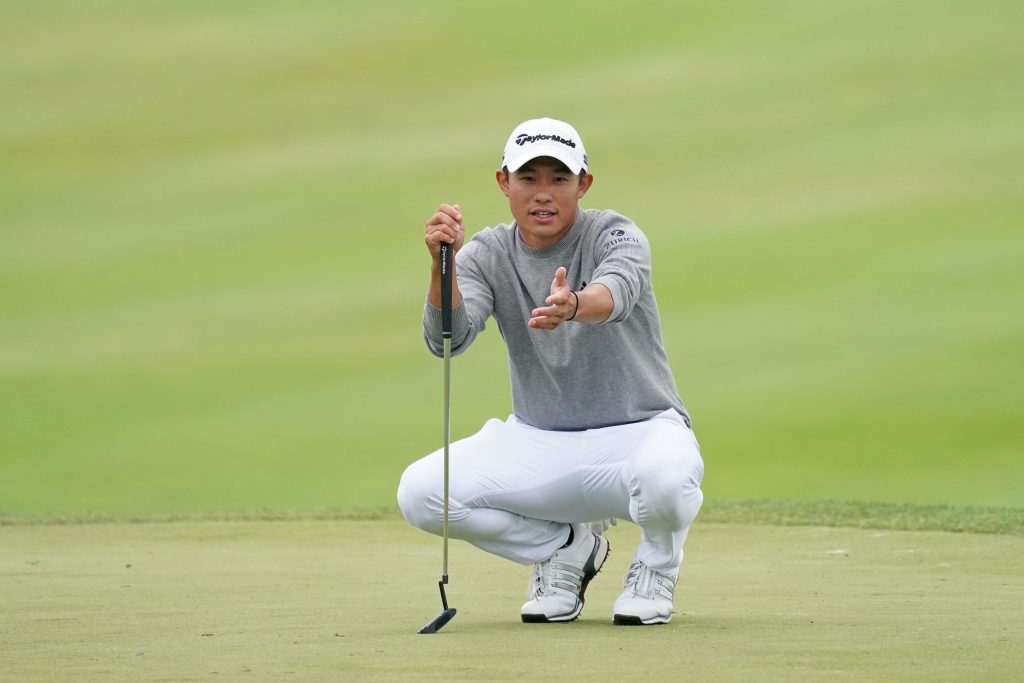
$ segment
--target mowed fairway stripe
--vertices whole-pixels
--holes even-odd
[[[155,513],[172,510],[391,505],[403,467],[439,446],[440,370],[423,347],[419,327],[426,267],[422,223],[440,201],[461,201],[470,235],[510,216],[491,175],[508,132],[523,118],[549,113],[572,121],[586,138],[596,182],[583,205],[621,211],[650,237],[666,349],[704,450],[707,498],[866,499],[937,504],[1024,506],[1022,393],[1024,318],[1024,230],[1020,21],[1024,4],[1005,0],[869,2],[661,2],[642,9],[628,3],[526,2],[515,6],[467,2],[139,3],[39,1],[2,4],[0,94],[0,514]],[[469,436],[488,418],[511,413],[507,358],[498,330],[490,329],[453,366],[453,436]],[[502,51],[511,36],[529,36],[534,45],[562,45],[570,25],[587,58],[556,65],[547,50]],[[445,35],[444,49],[425,49],[425,35]]]
[[[460,614],[443,632],[430,638],[415,632],[441,609],[435,585],[440,568],[440,542],[397,521],[311,521],[243,521],[0,527],[0,680],[102,679],[107,680],[188,680],[202,678],[377,680],[624,680],[643,670],[644,680],[674,680],[687,673],[699,678],[791,679],[797,677],[853,679],[1010,679],[1020,670],[1024,628],[1018,615],[1024,592],[1018,559],[1024,555],[1024,538],[1009,535],[700,523],[690,533],[673,623],[659,628],[612,627],[609,613],[636,540],[637,528],[624,523],[610,531],[613,555],[588,592],[587,608],[578,622],[566,625],[525,625],[517,618],[529,571],[456,542],[452,546],[449,598]]]

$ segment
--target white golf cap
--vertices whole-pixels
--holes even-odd
[[[541,118],[527,121],[519,125],[514,129],[505,146],[503,157],[503,165],[510,172],[515,172],[530,160],[540,157],[552,157],[562,162],[575,174],[587,169],[588,163],[583,143],[577,131],[569,123],[549,118]]]

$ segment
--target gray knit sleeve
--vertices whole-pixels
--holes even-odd
[[[600,232],[600,236],[594,247],[597,252],[597,265],[592,282],[602,284],[608,288],[613,298],[613,311],[602,324],[620,322],[628,318],[641,295],[650,284],[651,272],[651,259],[649,242],[641,230],[627,218],[617,214],[612,214],[613,218]]]

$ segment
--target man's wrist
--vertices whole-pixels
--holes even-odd
[[[566,321],[571,321],[575,318],[579,310],[579,298],[577,293],[573,291],[569,291],[573,296],[575,300],[575,305],[573,313],[570,317],[566,318]]]

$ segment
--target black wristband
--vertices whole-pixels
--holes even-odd
[[[578,311],[579,304],[578,293],[571,291],[574,296],[576,303],[573,314],[570,317],[565,319],[566,321],[570,321],[575,318]]]

